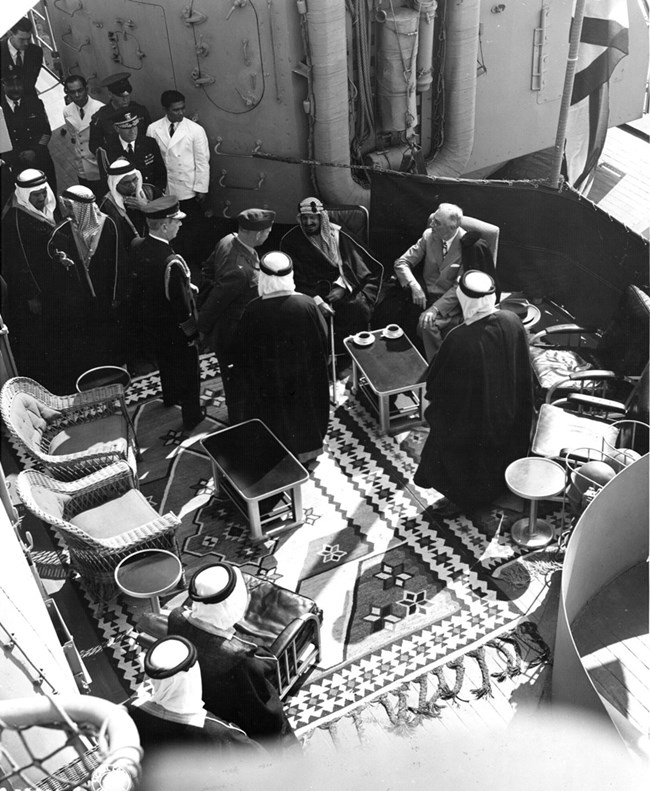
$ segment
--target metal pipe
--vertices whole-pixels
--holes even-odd
[[[559,188],[561,165],[563,159],[569,113],[570,109],[581,35],[585,13],[586,0],[576,0],[574,15],[572,22],[566,72],[554,148],[554,154],[549,177],[550,185],[555,188]]]

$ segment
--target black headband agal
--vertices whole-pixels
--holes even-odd
[[[147,651],[144,661],[144,668],[146,675],[153,679],[163,679],[171,677],[175,675],[179,672],[185,671],[192,667],[198,659],[198,655],[196,647],[187,639],[181,636],[169,636],[158,641]],[[188,650],[187,657],[176,665],[172,666],[161,667],[153,663],[151,658],[154,651],[162,644],[170,641],[174,641],[182,643]]]
[[[287,266],[278,270],[274,270],[268,267],[265,263],[266,255],[260,259],[260,271],[261,271],[270,276],[281,277],[288,275],[293,271],[293,266],[291,258],[287,254],[282,254],[287,258],[288,262]]]
[[[189,585],[188,594],[193,601],[208,604],[219,603],[226,600],[230,596],[234,590],[237,582],[237,578],[233,567],[227,564],[221,563],[215,563],[201,569],[193,575]],[[208,569],[216,567],[225,569],[228,575],[228,579],[222,590],[212,594],[202,595],[197,592],[197,578]]]
[[[477,299],[495,293],[495,285],[493,280],[487,273],[481,272],[478,270],[469,270],[464,273],[460,280],[459,285],[461,291],[468,297]],[[479,290],[471,289],[467,284],[467,276],[479,272],[490,280],[490,287],[486,290]]]

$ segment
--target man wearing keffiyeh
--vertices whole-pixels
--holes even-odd
[[[83,296],[69,309],[75,313],[74,320],[76,331],[84,333],[86,341],[79,353],[79,373],[94,365],[123,362],[124,352],[122,341],[123,330],[122,309],[126,286],[126,255],[119,242],[118,229],[114,220],[99,210],[94,194],[88,187],[77,185],[67,188],[60,197],[61,212],[65,219],[53,232],[47,246],[53,257],[64,255],[69,262],[71,273],[76,281],[75,292]]]
[[[287,232],[281,240],[281,250],[290,255],[294,263],[294,276],[297,291],[314,297],[323,312],[334,312],[335,335],[338,343],[346,336],[368,328],[383,276],[383,267],[375,258],[337,224],[333,223],[320,200],[314,197],[308,197],[299,204],[298,225]]]

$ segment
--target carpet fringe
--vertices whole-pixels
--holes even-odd
[[[341,721],[351,717],[361,743],[367,743],[366,725],[363,716],[367,707],[378,706],[384,710],[389,722],[387,732],[407,737],[423,722],[442,717],[445,707],[493,697],[493,682],[502,683],[521,674],[524,661],[528,667],[552,663],[550,649],[539,633],[536,623],[524,620],[514,628],[489,640],[484,644],[445,664],[426,671],[421,675],[351,711],[317,727],[329,732],[335,747],[340,745],[339,729]],[[466,661],[476,661],[481,674],[481,686],[468,690],[472,699],[461,697],[466,674]],[[506,666],[503,671],[490,673],[488,648],[497,652]],[[409,704],[409,697],[415,690],[417,694],[416,704]],[[312,730],[304,738],[303,744],[307,743]]]

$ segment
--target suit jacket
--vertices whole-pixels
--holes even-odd
[[[76,104],[72,103],[64,107],[63,114],[66,128],[70,136],[70,141],[74,148],[74,158],[78,177],[95,182],[101,178],[96,158],[90,151],[89,146],[90,126],[93,115],[105,105],[94,98],[89,97],[87,103],[83,109],[85,117],[81,118],[79,109]]]
[[[127,153],[123,146],[120,138],[116,137],[107,141],[104,148],[109,163],[119,158],[126,158],[141,172],[143,181],[153,185],[159,190],[164,191],[167,181],[167,170],[159,147],[155,140],[139,133],[133,146],[134,150],[132,154]],[[97,161],[101,161],[100,156]]]
[[[16,66],[14,61],[10,54],[7,38],[0,43],[0,56],[1,76],[3,80],[12,75],[18,74],[22,77],[25,95],[37,96],[35,87],[43,62],[43,52],[42,48],[31,42],[23,53],[23,64],[22,69]]]
[[[42,101],[37,96],[24,96],[20,101],[19,106],[15,111],[10,107],[8,101],[3,96],[1,104],[11,141],[16,154],[24,150],[35,149],[42,135],[51,135],[51,127]]]
[[[114,140],[117,136],[113,127],[113,118],[116,111],[110,102],[98,110],[92,117],[90,126],[89,143],[89,148],[92,154],[95,154],[98,147],[106,145],[107,141]],[[126,108],[140,117],[139,130],[139,136],[144,137],[147,129],[151,122],[150,115],[146,107],[132,100]]]
[[[259,259],[256,253],[252,251],[240,242],[236,234],[231,234],[220,240],[211,257],[214,263],[213,284],[201,307],[199,315],[199,331],[206,335],[209,348],[216,352],[222,363],[228,362],[231,343],[240,319],[247,304],[258,295],[257,290]]]
[[[147,136],[154,139],[158,144],[167,168],[167,194],[174,195],[180,200],[192,199],[198,193],[207,193],[209,189],[209,148],[207,136],[203,128],[198,124],[185,118],[176,126],[174,134],[171,138],[169,132],[170,122],[166,116],[151,124],[147,130]]]

